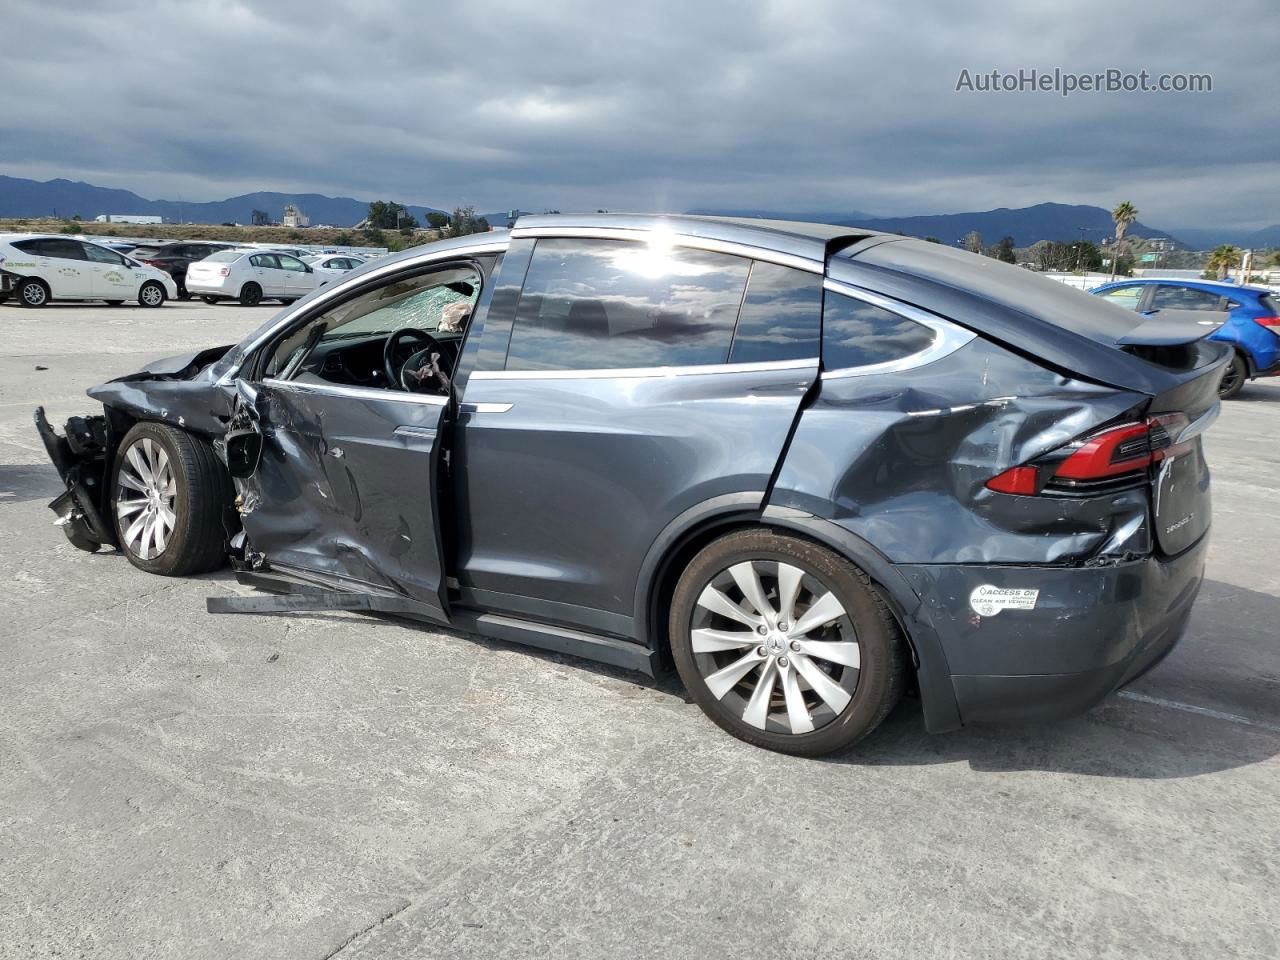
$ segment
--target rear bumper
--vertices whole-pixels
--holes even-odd
[[[945,653],[961,720],[966,723],[1054,720],[1082,713],[1159,662],[1180,640],[1202,581],[1208,536],[1175,558],[1149,558],[1108,566],[1068,568],[1023,566],[923,565],[901,567],[921,597]],[[1032,608],[1005,608],[990,616],[974,609],[974,592],[984,586],[1037,592]]]

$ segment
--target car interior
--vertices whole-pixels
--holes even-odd
[[[469,317],[481,290],[482,279],[475,268],[462,265],[396,281],[341,303],[290,332],[274,346],[263,372],[265,377],[299,382],[388,389],[447,396]]]

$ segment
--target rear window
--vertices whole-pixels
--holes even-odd
[[[1272,294],[1260,294],[1258,300],[1263,309],[1273,316],[1280,315],[1280,302]]]
[[[236,261],[245,255],[241,252],[232,250],[227,250],[218,252],[204,258],[205,261],[211,262],[230,263]]]
[[[849,258],[859,263],[914,275],[973,295],[1073,332],[1088,339],[1111,346],[1149,318],[1117,306],[1101,298],[1028,270],[992,258],[921,241],[903,240],[882,243]]]
[[[823,308],[822,355],[824,368],[828,370],[845,369],[898,360],[927,349],[936,337],[933,330],[893,312],[858,299],[827,291]]]

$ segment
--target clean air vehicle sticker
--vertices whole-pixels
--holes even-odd
[[[970,594],[969,601],[971,608],[981,616],[993,616],[1004,610],[1029,610],[1035,608],[1039,593],[1039,589],[1017,588],[1003,588],[987,584],[976,587]]]

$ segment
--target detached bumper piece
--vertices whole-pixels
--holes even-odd
[[[35,426],[50,458],[66,486],[66,491],[48,505],[58,517],[57,523],[74,546],[92,552],[102,545],[117,546],[114,530],[105,515],[108,504],[107,489],[107,471],[110,447],[109,428],[105,416],[73,417],[67,421],[65,437],[58,435],[48,422],[43,407],[37,407],[34,416]]]

